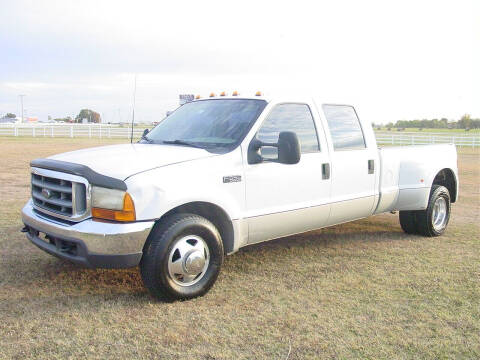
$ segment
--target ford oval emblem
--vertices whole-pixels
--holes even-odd
[[[42,192],[43,197],[49,199],[52,195],[51,191],[49,189],[43,188],[41,194]]]

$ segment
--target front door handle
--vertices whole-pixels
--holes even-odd
[[[374,164],[374,160],[368,160],[368,174],[373,174],[374,172],[375,165]]]
[[[330,164],[328,163],[323,163],[322,166],[322,179],[329,179],[330,177]]]

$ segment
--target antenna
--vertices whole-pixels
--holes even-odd
[[[133,143],[133,134],[134,128],[135,110],[136,90],[137,74],[135,74],[134,83],[133,103],[132,117],[131,134],[131,143]]]
[[[23,98],[27,95],[22,94],[20,95],[19,95],[21,103],[21,121],[23,124],[24,120],[24,115]]]

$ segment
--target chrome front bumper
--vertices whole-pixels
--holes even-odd
[[[140,261],[144,244],[154,224],[153,221],[126,223],[111,223],[95,221],[87,219],[77,223],[68,224],[48,218],[35,210],[31,200],[22,208],[22,219],[26,227],[27,236],[36,246],[53,255],[90,267],[119,268],[136,266]]]

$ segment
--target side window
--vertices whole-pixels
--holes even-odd
[[[366,146],[364,137],[359,120],[353,107],[345,105],[323,105],[323,110],[326,117],[333,142],[334,150],[341,150],[364,149]]]
[[[305,104],[280,104],[275,106],[266,119],[257,133],[257,138],[262,141],[267,142],[278,142],[279,133],[283,131],[292,131],[297,134],[301,148],[301,153],[318,152],[320,149],[317,134],[315,127],[313,118],[309,107]],[[262,147],[261,152],[262,157],[270,159],[277,159],[277,148],[271,147]]]

